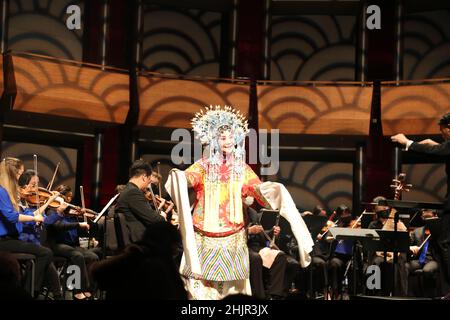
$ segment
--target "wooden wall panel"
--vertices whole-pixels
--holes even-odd
[[[372,93],[372,87],[324,85],[306,86],[292,86],[258,85],[258,94],[259,126],[262,129],[280,129],[280,133],[291,134],[328,134],[351,135],[367,135],[369,131],[370,112]]]
[[[407,135],[419,135],[440,134],[439,127],[437,123],[443,114],[450,112],[450,83],[443,83],[431,82],[418,85],[412,85],[390,86],[382,84],[381,95],[381,105],[383,134],[389,136],[401,132]]]
[[[108,69],[104,70],[95,67],[81,66],[70,63],[32,57],[13,56],[14,72],[17,89],[17,94],[13,110],[55,115],[59,116],[114,123],[124,123],[129,109],[129,75]]]
[[[237,84],[222,82],[184,80],[176,79],[167,79],[155,77],[140,76],[138,80],[140,107],[140,111],[138,124],[142,126],[156,126],[178,128],[191,128],[191,120],[196,112],[197,112],[203,107],[211,105],[229,105],[239,110],[246,116],[248,115],[249,99],[249,86],[246,84]]]

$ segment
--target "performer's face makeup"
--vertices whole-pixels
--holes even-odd
[[[445,140],[449,140],[450,138],[450,126],[446,125],[448,126],[441,125],[440,128],[441,133],[443,137]]]
[[[221,133],[219,137],[219,146],[223,153],[229,154],[232,152],[234,145],[234,140],[231,131],[227,130]]]

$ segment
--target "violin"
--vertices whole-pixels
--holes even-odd
[[[21,198],[26,200],[30,205],[35,206],[42,206],[53,196],[52,192],[42,187],[38,187],[37,193],[35,190],[29,192],[25,192],[22,190],[20,190],[20,194]],[[98,215],[96,212],[90,209],[84,209],[84,210],[79,207],[66,202],[63,197],[59,196],[49,203],[48,207],[55,209],[62,205],[62,204],[66,204],[72,210],[68,210],[66,214],[75,215],[82,215],[83,213],[89,218],[94,218]]]
[[[147,189],[144,194],[146,198],[150,203],[155,210],[158,210],[159,207],[164,200],[166,201],[161,209],[165,212],[169,212],[167,214],[167,221],[176,226],[179,224],[177,223],[173,213],[175,208],[173,202],[164,199],[158,195],[153,195],[155,194],[151,190]]]
[[[149,190],[148,189],[145,193],[145,197],[154,207],[156,203],[156,205],[158,208],[161,204],[164,200],[166,201],[161,209],[165,211],[169,209],[170,206],[170,209],[174,208],[174,206],[173,202],[166,200],[159,196],[160,195],[155,195]]]

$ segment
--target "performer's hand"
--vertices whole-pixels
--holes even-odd
[[[58,212],[61,213],[62,213],[67,209],[68,205],[67,203],[64,203],[60,205],[57,209]]]
[[[419,251],[419,247],[417,246],[410,246],[410,251],[415,255],[417,255]]]
[[[172,225],[179,225],[179,218],[178,214],[174,213],[173,215],[172,213],[172,217],[171,221]]]
[[[258,234],[264,231],[263,227],[261,225],[253,225],[248,228],[248,234]]]
[[[158,208],[158,210],[160,210],[164,207],[166,200],[165,199],[161,199],[161,202]]]
[[[172,203],[170,203],[168,207],[165,211],[166,214],[170,213],[173,209],[174,208],[174,204]]]
[[[432,146],[440,144],[430,139],[426,139],[424,140],[423,140],[417,143],[422,144],[424,144]]]
[[[279,235],[281,230],[279,226],[274,226],[273,231],[274,236],[278,236]]]
[[[401,133],[393,136],[391,136],[392,143],[393,142],[398,143],[404,145],[406,145],[409,140],[404,134]]]
[[[90,228],[89,224],[86,222],[80,222],[79,225],[79,227],[84,229],[89,230]]]
[[[39,224],[43,222],[44,221],[44,217],[40,214],[36,214],[38,215],[35,215],[33,220],[35,220],[33,221],[37,223],[35,224]]]

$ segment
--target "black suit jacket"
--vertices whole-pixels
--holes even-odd
[[[446,211],[450,210],[450,194],[449,196],[450,190],[450,139],[440,144],[433,146],[426,145],[417,143],[417,142],[412,143],[409,149],[410,150],[418,152],[436,155],[444,156],[445,160],[447,179],[447,191],[445,207]]]
[[[141,240],[147,226],[153,223],[164,221],[166,220],[154,210],[151,207],[148,201],[145,197],[143,193],[135,184],[128,182],[125,188],[121,193],[117,200],[116,211],[124,214],[128,230],[129,230],[131,243]]]

